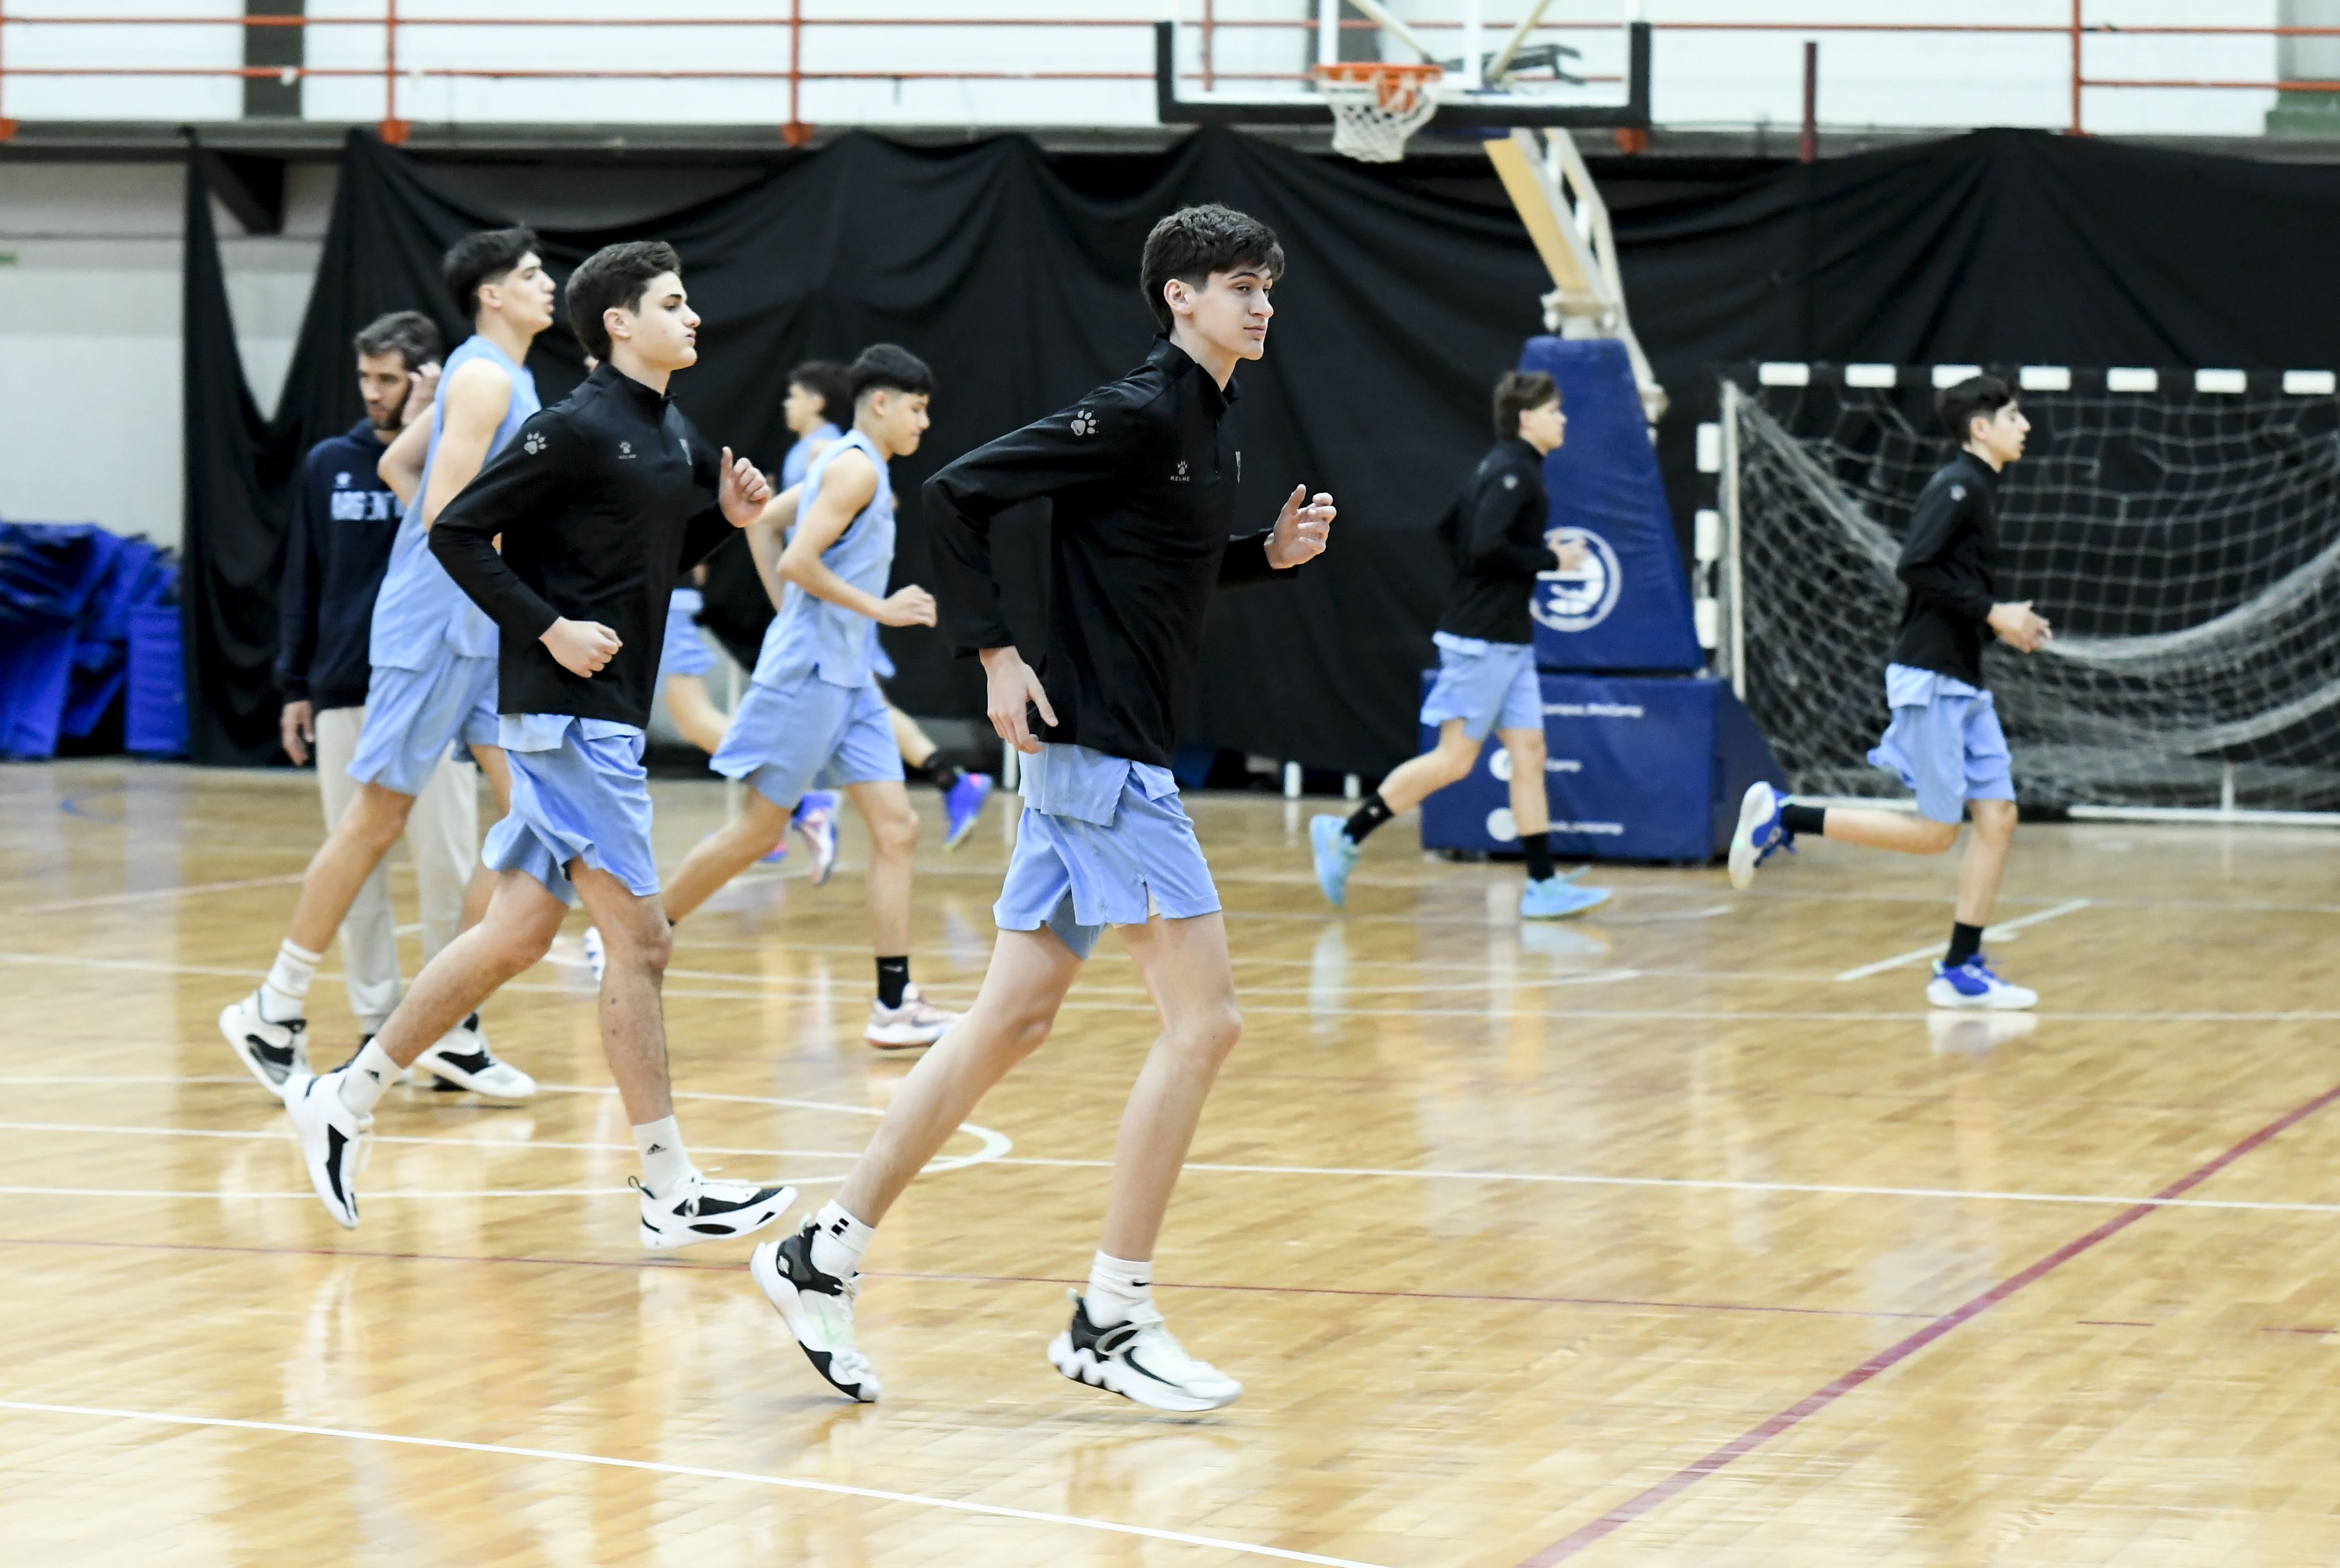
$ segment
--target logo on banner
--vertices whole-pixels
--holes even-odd
[[[1533,619],[1549,629],[1563,633],[1581,633],[1601,623],[1614,610],[1621,590],[1621,570],[1615,552],[1605,539],[1589,529],[1569,528],[1552,530],[1547,536],[1547,545],[1565,559],[1573,553],[1574,564],[1562,569],[1540,573],[1530,607]]]

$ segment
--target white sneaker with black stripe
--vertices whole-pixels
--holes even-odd
[[[795,1188],[712,1179],[695,1170],[669,1194],[656,1194],[636,1177],[628,1179],[640,1192],[641,1246],[649,1250],[665,1250],[750,1235],[780,1218],[798,1197]]]
[[[492,1056],[476,1011],[420,1055],[407,1070],[410,1080],[418,1083],[435,1079],[434,1090],[468,1090],[487,1099],[503,1101],[520,1101],[534,1097],[538,1090],[535,1081],[522,1070]]]
[[[217,1021],[223,1036],[257,1081],[281,1100],[289,1080],[310,1073],[304,1017],[272,1021],[265,1017],[258,990],[224,1009]]]
[[[816,1371],[835,1388],[858,1402],[877,1402],[881,1387],[868,1360],[856,1347],[853,1337],[854,1307],[861,1283],[858,1272],[843,1279],[822,1272],[811,1263],[810,1253],[815,1222],[809,1218],[797,1234],[783,1240],[760,1243],[750,1257],[751,1277],[782,1318]]]
[[[1084,1300],[1076,1290],[1067,1292],[1075,1306],[1071,1324],[1047,1346],[1048,1358],[1060,1373],[1072,1380],[1115,1393],[1153,1408],[1176,1412],[1200,1412],[1227,1405],[1242,1395],[1242,1386],[1209,1365],[1191,1357],[1164,1325],[1162,1315],[1150,1305],[1139,1307],[1126,1322],[1100,1329],[1090,1322]]]
[[[344,1076],[354,1068],[345,1068],[320,1077],[303,1073],[288,1080],[283,1100],[314,1191],[336,1223],[345,1229],[355,1229],[359,1217],[355,1182],[370,1149],[372,1117],[355,1112],[342,1100],[339,1090]]]

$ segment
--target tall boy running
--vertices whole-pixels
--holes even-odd
[[[441,515],[430,538],[433,555],[500,628],[500,736],[512,770],[511,813],[489,834],[481,859],[497,875],[487,916],[430,962],[382,1032],[342,1070],[289,1082],[285,1100],[315,1191],[344,1228],[357,1224],[354,1152],[385,1085],[441,1032],[547,952],[570,903],[581,896],[603,934],[608,956],[599,1004],[602,1042],[640,1154],[640,1239],[648,1248],[668,1248],[752,1233],[786,1211],[792,1189],[706,1179],[689,1160],[673,1114],[659,989],[670,947],[650,843],[652,810],[641,758],[669,590],[681,570],[759,514],[769,488],[750,463],[716,453],[666,395],[671,374],[696,362],[697,316],[689,308],[672,249],[640,241],[604,248],[578,269],[569,285],[571,327],[602,363],[569,399],[530,419],[518,439]]]
[[[709,764],[716,772],[752,784],[743,814],[696,845],[666,890],[667,916],[679,922],[781,841],[792,810],[822,778],[846,792],[871,833],[868,893],[878,988],[864,1038],[882,1050],[921,1047],[938,1040],[957,1016],[926,1002],[909,979],[909,902],[918,822],[906,794],[902,763],[872,666],[877,625],[934,625],[935,600],[916,584],[886,594],[895,547],[895,502],[887,464],[916,450],[927,425],[932,375],[924,362],[898,347],[880,343],[863,352],[851,369],[854,429],[819,452],[808,469],[778,570],[788,585],[745,695]],[[758,527],[772,530],[784,523],[778,505]]]
[[[1395,768],[1348,819],[1321,814],[1310,823],[1318,883],[1332,904],[1344,905],[1347,881],[1366,836],[1388,819],[1469,774],[1492,729],[1510,757],[1510,802],[1527,874],[1519,906],[1524,919],[1555,919],[1579,914],[1609,900],[1604,889],[1572,886],[1555,873],[1551,845],[1543,705],[1535,664],[1530,606],[1539,573],[1562,565],[1546,539],[1550,504],[1542,478],[1543,458],[1564,443],[1565,422],[1559,389],[1548,373],[1513,371],[1501,376],[1492,393],[1496,443],[1457,496],[1439,527],[1453,553],[1458,576],[1434,634],[1441,670],[1419,715],[1422,725],[1437,726],[1437,746]]]
[[[1142,366],[1070,407],[959,459],[927,482],[924,498],[939,539],[952,642],[984,663],[994,728],[1024,754],[1025,814],[995,917],[1000,932],[975,1006],[907,1075],[838,1195],[794,1237],[756,1248],[750,1271],[820,1375],[854,1399],[876,1400],[879,1382],[852,1340],[852,1312],[873,1228],[992,1085],[1046,1039],[1066,994],[1106,924],[1118,925],[1164,1023],[1122,1118],[1106,1226],[1087,1288],[1047,1353],[1060,1373],[1161,1409],[1195,1411],[1230,1404],[1241,1385],[1184,1352],[1151,1300],[1149,1259],[1215,1074],[1240,1036],[1225,929],[1209,872],[1168,767],[1192,688],[1212,589],[1286,574],[1323,550],[1334,513],[1331,497],[1295,488],[1271,530],[1233,537],[1239,466],[1230,414],[1235,364],[1261,358],[1283,251],[1267,226],[1218,205],[1183,209],[1155,225],[1142,253],[1141,288],[1165,330]],[[1052,498],[1050,626],[1038,671],[1026,665],[1004,622],[990,529],[1007,507]]]
[[[1868,761],[1893,770],[1917,795],[1918,817],[1871,809],[1800,805],[1782,800],[1762,782],[1747,791],[1729,858],[1733,887],[1750,886],[1759,864],[1801,833],[1920,855],[1944,853],[1955,843],[1963,807],[1971,810],[1975,831],[1965,853],[1951,939],[1926,990],[1929,1003],[1943,1008],[2018,1010],[2037,1005],[2038,994],[1998,977],[1981,950],[2018,819],[2009,753],[1982,672],[1984,629],[2026,655],[2050,640],[2051,626],[2025,602],[1998,602],[1996,495],[2000,471],[2022,456],[2029,424],[2003,380],[1979,375],[1946,389],[1937,398],[1937,412],[1961,449],[1929,482],[1917,500],[1896,572],[1909,595],[1884,680],[1892,722]]]
[[[431,414],[421,488],[407,506],[372,613],[366,715],[348,772],[362,787],[307,868],[287,934],[263,985],[219,1016],[221,1031],[255,1078],[281,1094],[292,1074],[307,1072],[305,999],[320,957],[370,876],[404,831],[415,802],[452,745],[468,746],[508,810],[509,779],[497,743],[495,628],[459,591],[427,546],[436,518],[540,406],[525,358],[535,337],[551,323],[555,285],[541,265],[533,232],[518,228],[469,234],[448,251],[442,268],[451,299],[476,330],[447,358]],[[529,1075],[492,1057],[476,1017],[457,1017],[424,1053],[419,1070],[493,1099],[520,1100],[537,1091]],[[493,883],[476,869],[464,902],[464,924],[479,920]],[[388,464],[408,442],[403,437],[383,457]]]

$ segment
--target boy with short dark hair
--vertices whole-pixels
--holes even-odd
[[[948,591],[944,603],[954,646],[984,663],[994,729],[1024,754],[1025,812],[998,905],[996,951],[973,1009],[907,1075],[838,1197],[788,1240],[758,1247],[750,1271],[821,1376],[851,1398],[876,1400],[879,1383],[852,1338],[853,1305],[873,1228],[992,1085],[1046,1039],[1072,982],[1106,923],[1118,925],[1164,1024],[1121,1121],[1110,1207],[1087,1288],[1046,1353],[1062,1375],[1164,1410],[1199,1411],[1232,1403],[1242,1386],[1185,1353],[1152,1302],[1150,1261],[1167,1205],[1215,1073],[1240,1035],[1225,930],[1211,875],[1169,770],[1214,589],[1286,575],[1323,550],[1334,513],[1331,498],[1296,486],[1270,530],[1234,537],[1238,455],[1231,419],[1235,364],[1261,357],[1284,253],[1267,226],[1219,205],[1186,208],[1157,222],[1144,249],[1142,287],[1165,330],[1142,366],[1071,406],[961,458],[929,480],[924,493]],[[991,528],[1009,507],[1052,499],[1049,631],[1037,671],[1026,663],[1004,621]]]
[[[2029,426],[2012,390],[1998,377],[1978,375],[1941,390],[1936,409],[1959,450],[1929,480],[1917,500],[1896,571],[1909,596],[1885,676],[1892,722],[1868,761],[1894,771],[1917,795],[1918,817],[1868,808],[1823,808],[1790,803],[1760,781],[1746,793],[1729,858],[1733,887],[1746,889],[1761,862],[1804,833],[1909,853],[1939,854],[1955,843],[1962,811],[1971,809],[1975,830],[1965,854],[1951,940],[1927,988],[1928,1001],[1940,1008],[2008,1010],[2036,1006],[2038,994],[1998,977],[1980,951],[2018,820],[2009,752],[1982,673],[1984,630],[2021,653],[2031,654],[2050,639],[2051,626],[2028,602],[1998,601],[1996,491],[2004,465],[2021,458]]]
[[[569,399],[530,419],[516,439],[441,514],[430,539],[434,557],[499,628],[500,738],[512,771],[510,813],[490,833],[481,858],[497,878],[487,916],[428,965],[382,1032],[342,1070],[288,1084],[286,1102],[315,1191],[339,1225],[356,1226],[356,1151],[383,1088],[442,1031],[546,953],[570,904],[581,897],[604,936],[608,956],[599,1010],[602,1042],[640,1154],[640,1241],[655,1250],[747,1235],[778,1218],[795,1197],[789,1188],[709,1179],[688,1159],[674,1119],[659,986],[670,948],[650,839],[652,807],[641,759],[669,587],[682,569],[760,513],[769,487],[750,463],[714,450],[667,396],[671,375],[697,361],[696,327],[671,248],[638,241],[599,251],[571,276],[569,314],[580,339],[602,362]]]
[[[918,822],[905,792],[903,765],[873,668],[877,625],[933,625],[934,597],[914,584],[887,594],[895,549],[895,506],[887,464],[916,450],[926,428],[933,376],[923,361],[897,345],[878,344],[862,352],[851,370],[854,427],[812,460],[793,508],[794,531],[778,558],[778,574],[788,585],[746,693],[710,762],[714,771],[752,785],[743,814],[695,846],[666,892],[668,918],[679,921],[781,841],[795,808],[818,781],[844,790],[871,832],[868,890],[878,984],[864,1039],[882,1050],[922,1047],[939,1038],[957,1016],[926,1001],[909,978],[909,894]],[[759,554],[786,525],[785,507],[777,503],[758,526],[767,536]]]
[[[1530,604],[1539,574],[1563,565],[1547,537],[1550,504],[1542,478],[1543,459],[1565,441],[1561,391],[1548,373],[1512,370],[1500,377],[1493,392],[1495,442],[1439,524],[1456,567],[1457,577],[1434,634],[1441,670],[1418,717],[1439,735],[1436,746],[1393,769],[1349,818],[1318,815],[1310,824],[1319,888],[1336,907],[1344,903],[1347,879],[1367,835],[1387,820],[1469,774],[1491,730],[1498,736],[1509,759],[1511,808],[1527,873],[1519,909],[1525,919],[1576,916],[1608,901],[1607,890],[1574,886],[1555,873],[1551,847],[1542,697],[1535,663]]]

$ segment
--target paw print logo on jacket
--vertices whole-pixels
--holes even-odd
[[[1096,433],[1099,427],[1096,418],[1089,409],[1082,409],[1076,412],[1070,423],[1070,429],[1073,434],[1084,437]]]
[[[540,431],[530,431],[523,441],[523,449],[528,455],[534,456],[542,451],[548,443]]]

